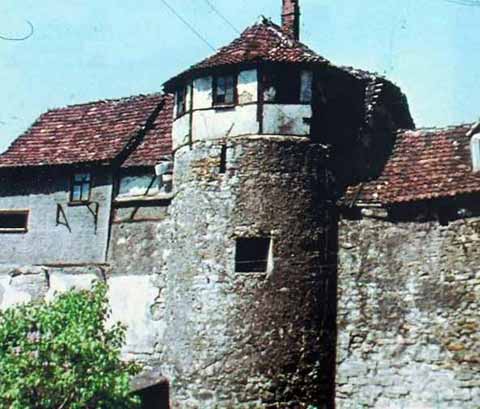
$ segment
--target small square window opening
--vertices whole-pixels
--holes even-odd
[[[89,201],[90,197],[91,189],[91,177],[90,173],[76,173],[73,177],[71,189],[71,202],[85,202]]]
[[[235,272],[250,273],[259,272],[264,273],[268,272],[269,265],[271,238],[239,238],[236,243],[235,266]]]
[[[29,211],[27,210],[0,210],[0,233],[22,233],[27,232]]]
[[[226,76],[219,76],[215,78],[214,85],[214,100],[213,98],[214,105],[231,105],[235,103],[235,93],[236,83],[234,75],[230,75]]]

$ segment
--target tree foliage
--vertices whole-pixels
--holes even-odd
[[[138,407],[138,400],[129,394],[129,377],[139,372],[139,367],[134,363],[122,362],[120,358],[120,350],[125,340],[125,327],[119,324],[107,328],[106,322],[109,312],[105,285],[97,283],[91,291],[71,291],[58,296],[50,303],[43,302],[26,304],[0,312],[0,409],[129,409]]]

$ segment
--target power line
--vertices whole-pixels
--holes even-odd
[[[181,21],[202,41],[211,49],[214,51],[217,51],[215,47],[198,32],[190,23],[186,20],[165,0],[161,0],[164,5]]]
[[[236,33],[241,34],[241,33],[233,23],[229,20],[212,4],[210,0],[204,0],[213,11],[218,16],[229,26],[233,29]]]
[[[34,27],[32,23],[30,21],[26,20],[27,23],[29,27],[29,33],[22,37],[10,37],[2,35],[0,35],[0,39],[2,40],[9,41],[24,41],[31,37],[34,33]]]

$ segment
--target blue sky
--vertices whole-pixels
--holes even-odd
[[[30,20],[35,26],[35,36],[24,42],[0,42],[0,152],[42,113],[48,109],[93,100],[161,91],[163,81],[213,52],[194,35],[158,0],[2,0],[0,6],[0,34],[13,35],[28,30],[25,20]],[[442,0],[302,0],[302,40],[334,63],[353,66],[382,73],[399,85],[408,96],[412,113],[418,126],[437,126],[476,121],[480,115],[480,8],[465,7]],[[167,0],[214,46],[219,47],[231,41],[238,34],[213,13],[205,0]],[[281,0],[210,0],[240,31],[263,15],[279,20]]]

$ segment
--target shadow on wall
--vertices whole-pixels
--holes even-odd
[[[169,386],[167,382],[165,382],[147,388],[136,392],[136,393],[141,399],[142,403],[141,408],[144,409],[170,409],[169,400]]]

